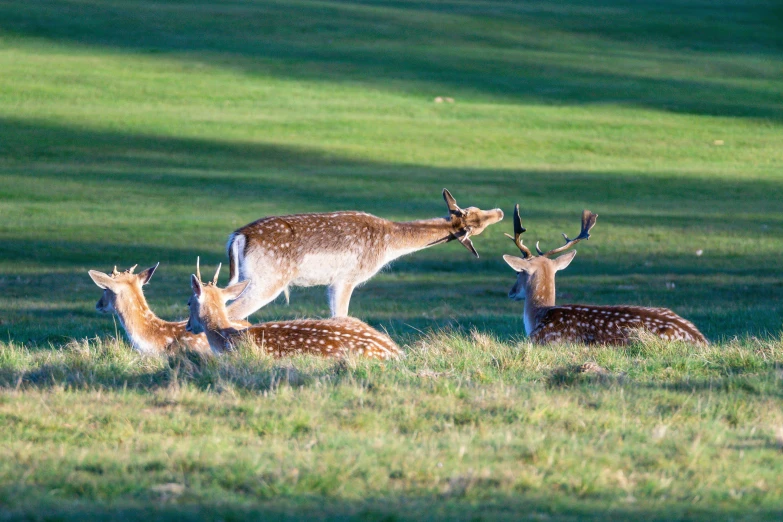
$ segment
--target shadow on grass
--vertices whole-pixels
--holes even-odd
[[[92,306],[100,294],[85,273],[87,269],[109,270],[114,265],[163,263],[148,291],[153,305],[164,295],[170,310],[160,314],[165,318],[183,317],[189,292],[187,279],[197,255],[223,259],[225,239],[231,230],[269,213],[357,209],[390,218],[413,219],[442,215],[445,209],[439,192],[446,184],[462,204],[509,209],[521,199],[534,235],[545,247],[557,241],[557,231],[578,225],[575,218],[584,206],[599,212],[601,240],[580,249],[579,270],[572,269],[559,277],[559,288],[571,293],[570,302],[618,303],[628,293],[633,304],[667,306],[681,310],[711,304],[688,317],[701,325],[708,321],[721,336],[778,331],[783,282],[776,268],[778,251],[771,247],[783,225],[778,203],[783,197],[783,184],[773,180],[707,179],[656,174],[630,175],[596,172],[551,172],[439,168],[351,160],[305,149],[259,143],[238,143],[97,131],[7,118],[0,120],[0,185],[4,203],[15,209],[12,224],[0,232],[0,262],[5,264],[0,283],[8,316],[0,319],[0,331],[17,339],[28,334],[43,342],[60,335],[58,320],[69,324],[75,337],[95,334],[73,323],[105,321],[101,333],[112,333],[112,324],[93,315]],[[511,334],[493,314],[519,315],[522,311],[505,297],[514,277],[499,257],[514,250],[500,235],[510,225],[502,223],[474,239],[482,259],[474,260],[457,244],[438,247],[398,260],[392,270],[356,293],[355,308],[362,316],[422,329],[430,325],[463,324],[481,316],[502,335]],[[327,313],[322,288],[295,291],[294,305],[301,296],[314,296],[314,306],[260,312],[266,318]],[[697,259],[690,250],[673,250],[673,237],[697,238],[707,253]],[[633,291],[618,295],[617,278],[637,278]],[[458,306],[466,294],[474,299],[473,311]],[[586,274],[595,280],[584,279],[578,286],[568,280]],[[677,278],[677,290],[668,290],[665,283]],[[417,291],[429,297],[420,301],[409,299]],[[735,250],[734,244],[751,239],[754,243]],[[400,178],[416,181],[400,185]]]
[[[185,352],[154,360],[158,368],[145,370],[130,370],[119,360],[95,360],[88,358],[59,363],[46,363],[29,370],[18,370],[11,367],[0,368],[0,389],[42,389],[57,388],[153,391],[188,384],[202,390],[225,391],[227,386],[234,390],[253,393],[263,393],[283,386],[295,388],[312,385],[317,381],[335,383],[348,374],[345,361],[326,362],[315,368],[304,368],[291,364],[254,356],[241,363],[221,362],[212,357],[206,357],[194,352]]]
[[[115,507],[106,507],[100,504],[56,502],[34,486],[17,486],[0,489],[0,497],[12,497],[19,506],[19,498],[41,503],[35,507],[22,507],[8,510],[2,520],[54,520],[69,521],[114,520],[224,520],[228,521],[251,520],[323,520],[327,521],[352,520],[387,522],[406,520],[548,520],[557,521],[588,520],[603,521],[608,517],[624,520],[665,521],[734,520],[781,520],[783,510],[753,506],[737,507],[699,505],[695,506],[685,501],[670,501],[652,506],[611,506],[592,500],[575,500],[556,495],[543,496],[522,492],[515,494],[482,494],[475,489],[465,498],[452,498],[434,495],[403,495],[355,500],[326,499],[316,495],[272,499],[265,502],[246,500],[239,502],[189,501],[187,492],[180,496],[160,495],[158,500],[129,503],[115,503]]]
[[[475,94],[531,103],[603,103],[626,104],[685,113],[783,119],[778,73],[783,45],[783,10],[769,2],[669,2],[605,0],[589,6],[577,1],[520,3],[499,1],[437,2],[312,1],[219,3],[204,0],[184,3],[142,0],[110,3],[73,0],[44,0],[0,5],[0,26],[7,35],[102,48],[115,51],[169,55],[184,61],[206,62],[259,74],[316,81],[351,82],[431,96],[447,92],[458,96]]]
[[[357,209],[403,219],[418,219],[444,215],[445,209],[440,193],[445,183],[461,204],[510,209],[522,197],[525,201],[525,212],[539,222],[554,220],[574,226],[574,211],[580,212],[583,205],[607,204],[613,212],[601,218],[601,222],[628,228],[692,228],[735,235],[753,233],[762,214],[766,231],[783,227],[783,217],[778,211],[777,201],[783,198],[783,184],[773,179],[750,180],[651,173],[628,175],[624,173],[453,168],[377,162],[343,158],[312,149],[259,142],[233,142],[91,130],[48,123],[0,118],[0,159],[7,160],[0,168],[0,180],[8,179],[6,201],[66,203],[77,197],[84,205],[141,202],[181,201],[207,212],[224,208],[227,200],[236,214],[243,217],[240,225],[264,215],[258,212],[271,201],[282,202],[294,212]],[[15,175],[15,167],[23,161],[25,184]],[[416,183],[400,185],[399,178],[415,179]],[[544,243],[558,241],[556,237],[542,237]],[[62,184],[54,194],[50,182]]]

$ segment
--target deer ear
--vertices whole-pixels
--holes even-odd
[[[446,203],[450,213],[458,213],[462,211],[458,206],[455,199],[448,190],[444,188],[443,191],[443,197]]]
[[[88,274],[94,282],[99,288],[106,289],[113,289],[114,285],[114,280],[108,275],[104,273],[94,270],[89,270]]]
[[[519,257],[508,255],[504,255],[503,258],[510,267],[517,272],[529,272],[530,265],[528,260]]]
[[[142,285],[146,285],[149,281],[159,265],[159,261],[154,267],[151,267],[137,274],[138,279],[141,281]]]
[[[228,287],[223,290],[223,297],[225,301],[234,300],[240,297],[249,285],[250,281],[249,279],[240,282]]]
[[[191,285],[195,295],[199,300],[203,293],[203,287],[201,281],[196,276],[192,274],[191,277]]]
[[[567,268],[575,256],[577,252],[575,249],[553,260],[555,268],[558,271]]]
[[[477,258],[479,258],[479,255],[470,239],[468,234],[466,234],[457,238],[460,243],[467,249]]]

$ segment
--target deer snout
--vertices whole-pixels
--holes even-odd
[[[520,291],[520,289],[516,286],[514,286],[508,293],[508,297],[514,301],[518,301],[525,300],[526,296],[524,290]]]
[[[185,328],[186,331],[192,333],[192,329],[191,322],[190,318],[189,318],[186,323]]]

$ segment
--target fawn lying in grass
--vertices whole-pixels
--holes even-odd
[[[537,256],[533,256],[519,236],[527,230],[522,226],[519,214],[519,205],[516,205],[514,216],[514,237],[505,234],[513,240],[524,257],[504,255],[504,259],[518,274],[517,282],[509,292],[509,297],[515,300],[525,300],[524,319],[526,333],[532,341],[537,343],[566,342],[578,342],[600,344],[628,344],[633,330],[644,329],[665,340],[680,340],[707,345],[707,340],[694,325],[666,308],[650,308],[630,306],[555,305],[555,275],[557,271],[565,269],[574,258],[576,250],[552,260],[549,256],[565,251],[581,240],[590,238],[589,230],[595,225],[597,215],[587,210],[583,212],[581,233],[573,240],[564,235],[566,245],[544,253],[536,243]]]
[[[332,357],[341,357],[351,353],[366,357],[383,359],[396,358],[402,353],[398,346],[388,337],[355,318],[343,317],[321,320],[301,320],[269,322],[238,329],[229,318],[225,303],[240,296],[250,282],[246,280],[223,289],[217,287],[220,265],[212,281],[203,284],[197,262],[197,271],[191,278],[193,294],[188,303],[190,314],[186,329],[194,333],[204,332],[213,351],[219,353],[232,350],[237,341],[245,335],[273,356],[282,357],[304,353]]]

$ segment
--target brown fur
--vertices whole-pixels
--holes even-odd
[[[556,342],[582,342],[588,344],[627,344],[630,340],[634,330],[643,329],[662,339],[673,341],[678,340],[702,344],[708,344],[707,340],[693,324],[666,308],[652,308],[628,306],[565,305],[541,308],[536,312],[536,327],[530,335],[532,341],[541,344]]]
[[[310,354],[331,357],[342,357],[350,353],[370,358],[387,359],[399,357],[402,352],[392,339],[355,318],[343,317],[321,320],[276,321],[255,325],[248,328],[237,328],[229,319],[225,304],[228,300],[237,298],[248,285],[248,280],[221,290],[212,282],[205,284],[194,274],[191,281],[194,294],[189,301],[190,314],[187,329],[194,332],[204,331],[213,351],[219,353],[232,350],[237,341],[244,336],[248,336],[271,355],[281,357],[299,354]]]
[[[94,282],[103,289],[103,295],[96,304],[96,310],[105,313],[116,313],[132,345],[139,351],[146,353],[172,353],[185,348],[200,352],[210,352],[206,336],[193,334],[185,330],[186,321],[171,322],[160,319],[151,311],[143,293],[142,286],[148,282],[158,265],[137,274],[133,274],[133,268],[120,273],[115,270],[111,275],[92,270],[88,272]]]
[[[509,297],[516,300],[525,299],[524,317],[526,330],[531,341],[542,344],[557,342],[579,342],[589,344],[628,344],[635,330],[645,330],[665,340],[679,340],[701,344],[708,344],[707,340],[693,324],[667,309],[629,306],[555,305],[555,276],[557,271],[565,269],[575,256],[576,250],[550,260],[547,256],[564,250],[579,241],[589,238],[589,232],[598,217],[586,210],[583,214],[583,232],[574,240],[566,239],[566,246],[535,256],[523,245],[520,236],[526,230],[520,225],[518,205],[515,214],[515,235],[513,239],[525,257],[503,256],[505,261],[518,273],[517,281],[509,293]]]
[[[328,285],[330,289],[330,306],[333,316],[347,316],[349,302],[353,289],[370,278],[384,266],[400,256],[438,244],[457,240],[478,257],[469,237],[479,234],[488,226],[502,220],[503,214],[500,209],[484,211],[474,207],[460,209],[451,195],[444,189],[444,198],[449,209],[449,215],[443,218],[406,222],[394,222],[361,212],[339,212],[289,215],[263,218],[239,229],[232,234],[227,247],[230,264],[230,285],[249,278],[253,281],[245,294],[228,307],[230,318],[244,318],[269,302],[290,286]]]

